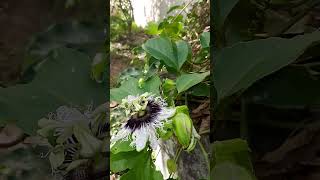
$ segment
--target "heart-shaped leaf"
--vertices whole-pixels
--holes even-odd
[[[105,102],[106,98],[105,88],[101,85],[96,83],[90,79],[90,68],[91,62],[88,56],[75,50],[64,48],[62,48],[55,51],[54,55],[49,58],[41,64],[37,71],[37,75],[29,84],[18,84],[18,85],[6,88],[0,88],[0,121],[15,120],[17,125],[21,128],[28,134],[36,134],[37,122],[42,118],[62,105],[87,105],[91,103],[96,106]]]
[[[244,90],[263,77],[276,71],[296,60],[309,47],[320,40],[320,32],[316,30],[316,32],[300,36],[297,36],[291,39],[276,38],[274,37],[266,39],[238,43],[233,46],[225,48],[219,53],[216,55],[214,67],[213,78],[214,85],[217,91],[218,98],[218,102],[225,97],[229,96],[241,90]]]
[[[179,71],[180,69],[187,59],[191,52],[190,48],[187,42],[181,40],[174,43],[168,38],[160,37],[152,39],[151,39],[142,45],[143,49],[152,56],[157,59],[161,61],[169,68],[171,68],[175,70],[175,71]]]
[[[208,72],[200,73],[184,74],[178,77],[176,81],[176,85],[177,87],[178,93],[180,93],[187,90],[197,84],[203,81],[210,73],[209,70]]]

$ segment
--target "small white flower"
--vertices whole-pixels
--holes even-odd
[[[153,96],[148,93],[145,93],[139,96],[129,96],[121,101],[123,102],[118,106],[124,108],[126,115],[126,119],[122,123],[119,131],[115,135],[111,137],[111,142],[112,144],[120,140],[123,141],[132,140],[130,145],[136,148],[137,152],[143,150],[149,140],[152,149],[156,149],[158,145],[158,136],[156,130],[158,129],[162,129],[165,123],[171,117],[175,114],[175,108],[168,108],[166,103],[162,98]]]

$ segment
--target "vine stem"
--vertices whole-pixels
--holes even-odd
[[[174,160],[175,162],[176,164],[181,153],[183,148],[181,147],[180,147]]]
[[[181,10],[175,17],[173,21],[175,21],[177,17],[183,13],[183,11],[195,0],[190,0]]]
[[[202,152],[205,159],[208,171],[210,171],[210,163],[207,151],[205,150],[204,146],[199,139],[198,142]]]
[[[174,159],[175,164],[177,164],[178,159],[183,149],[181,146],[178,150]],[[173,174],[174,173],[170,173],[169,178],[172,178]]]

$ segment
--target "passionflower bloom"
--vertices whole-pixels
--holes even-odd
[[[175,113],[175,109],[167,107],[167,103],[160,97],[155,96],[149,93],[145,93],[139,96],[129,96],[122,100],[122,102],[118,107],[123,109],[125,113],[124,119],[122,119],[120,127],[118,131],[115,135],[111,137],[111,144],[112,144],[118,141],[126,141],[131,140],[130,146],[135,147],[138,152],[145,148],[148,141],[152,149],[156,149],[158,145],[158,138],[157,129],[163,130],[164,125]]]
[[[77,160],[82,157],[86,158],[93,154],[100,149],[101,145],[101,141],[100,140],[104,138],[107,131],[107,126],[106,115],[102,116],[98,108],[93,112],[91,106],[84,110],[79,108],[64,106],[60,106],[56,111],[49,114],[47,118],[43,118],[39,120],[38,124],[40,127],[38,134],[44,137],[48,138],[52,136],[56,138],[53,152],[56,154],[59,153],[65,158],[60,159],[59,163],[54,160],[55,158],[50,158],[50,162],[53,164],[54,168],[61,167],[65,168],[69,166],[73,161]],[[53,160],[55,162],[51,162]]]

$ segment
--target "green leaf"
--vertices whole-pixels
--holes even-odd
[[[186,41],[180,40],[176,42],[176,48],[178,67],[180,69],[191,54],[191,49],[189,45]]]
[[[159,88],[161,84],[161,80],[160,80],[159,76],[154,76],[152,77],[146,81],[143,87],[142,88],[143,92],[149,92],[154,93],[158,95],[160,94]]]
[[[249,172],[244,168],[234,163],[230,162],[225,162],[215,166],[211,172],[211,179],[214,180],[255,180],[255,179],[251,174],[250,172]]]
[[[200,96],[209,97],[210,95],[210,85],[204,83],[200,83],[196,85],[191,88],[190,89],[190,94],[194,96]]]
[[[139,159],[144,159],[145,153],[145,151],[138,152],[136,151],[131,151],[129,152],[122,152],[115,154],[111,153],[110,156],[110,167],[111,171],[115,173],[123,171],[127,169],[131,169],[132,168],[139,163]]]
[[[221,30],[225,22],[225,21],[232,10],[236,5],[239,1],[240,0],[227,0],[229,1],[221,0],[216,0],[214,1],[213,2],[213,6],[212,4],[213,10],[214,15],[213,13],[214,20],[213,20],[215,27],[216,28]]]
[[[178,66],[175,56],[172,43],[169,38],[166,38],[161,37],[157,38],[151,39],[142,45],[142,47],[143,49],[152,56],[158,59],[158,60],[162,60],[167,66],[178,69],[177,68]]]
[[[138,85],[138,79],[130,77],[129,77],[127,81],[123,82],[123,84],[118,88],[114,88],[110,90],[110,100],[113,101],[121,102],[121,100],[129,95],[137,95],[141,93],[141,91]]]
[[[51,56],[45,61],[41,65],[37,70],[37,75],[29,84],[18,84],[18,85],[6,88],[0,88],[0,120],[15,120],[17,125],[21,128],[28,134],[35,134],[36,132],[38,120],[44,117],[49,113],[55,111],[59,106],[72,104],[81,105],[89,105],[92,101],[94,106],[104,103],[106,98],[105,88],[101,85],[96,83],[90,79],[90,68],[91,62],[88,56],[75,50],[64,48],[62,48],[55,51],[55,56]]]
[[[249,153],[250,150],[246,141],[241,139],[230,139],[232,140],[218,141],[214,142],[213,147],[213,155],[214,163],[211,165],[214,167],[226,162],[230,162],[238,165],[246,169],[248,172],[253,173],[253,169]]]
[[[27,53],[33,57],[24,62],[23,69],[25,70],[35,63],[39,61],[44,59],[50,52],[59,48],[72,46],[72,47],[81,49],[90,52],[93,48],[96,52],[96,49],[101,47],[104,43],[104,34],[102,28],[97,28],[94,24],[86,23],[82,23],[75,21],[67,21],[69,22],[55,24],[50,26],[46,31],[39,33],[33,37],[31,41],[27,47]]]
[[[206,48],[210,47],[210,32],[203,32],[200,36],[200,43],[202,47],[202,48]]]
[[[149,22],[146,28],[145,29],[147,30],[145,30],[147,34],[152,35],[158,35],[160,33],[158,29],[158,24],[154,22]]]
[[[131,146],[130,145],[131,142],[129,141],[118,141],[111,147],[111,151],[114,155],[115,154],[122,152],[126,152],[135,150],[135,147]]]
[[[189,46],[186,42],[181,40],[176,42],[177,43],[172,43],[170,39],[168,38],[163,37],[159,37],[157,38],[151,39],[142,45],[142,48],[148,53],[152,56],[161,61],[167,66],[174,69],[174,70],[179,71],[182,66],[187,59],[191,52]]]
[[[157,171],[152,161],[151,157],[151,153],[145,150],[143,154],[144,156],[137,159],[136,163],[130,171],[121,176],[121,180],[163,180],[163,177],[160,171]]]
[[[137,95],[145,93],[143,92],[148,92],[152,93],[159,94],[159,89],[161,82],[159,77],[158,76],[154,76],[145,82],[144,81],[144,85],[141,89],[139,86],[138,79],[130,77],[129,77],[127,81],[123,82],[123,84],[118,88],[114,88],[110,90],[110,100],[113,101],[122,102],[120,101],[129,95]]]
[[[217,91],[218,98],[218,102],[225,97],[229,96],[241,90],[244,90],[263,77],[276,71],[296,60],[309,47],[320,40],[320,31],[315,31],[317,32],[295,37],[291,39],[274,38],[274,37],[266,39],[238,43],[233,46],[224,49],[216,55],[213,76],[214,85]]]
[[[184,74],[178,77],[176,81],[176,82],[178,93],[180,93],[187,90],[197,84],[203,81],[210,73],[209,71],[202,73]]]

